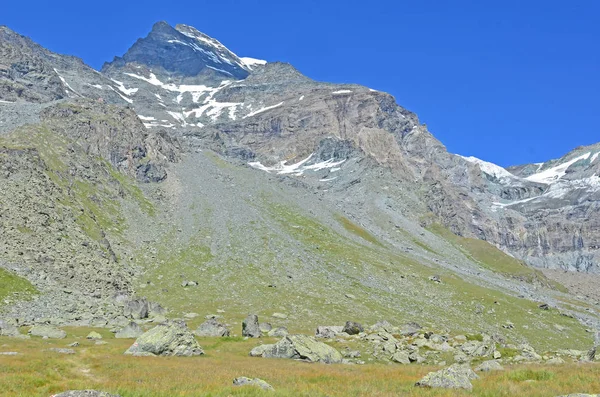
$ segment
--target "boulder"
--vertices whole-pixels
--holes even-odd
[[[66,332],[55,327],[47,325],[36,325],[31,328],[28,333],[33,336],[43,337],[53,339],[63,339],[67,336]]]
[[[413,336],[418,334],[422,328],[419,324],[414,322],[410,322],[402,326],[400,330],[400,334],[403,336]]]
[[[429,373],[414,385],[422,387],[439,388],[462,389],[472,390],[471,380],[480,378],[469,367],[458,364],[454,364],[449,367],[441,370]]]
[[[264,390],[274,391],[274,388],[264,380],[257,378],[238,377],[233,380],[233,385],[236,386],[251,386],[258,387]]]
[[[102,338],[102,336],[98,333],[94,331],[91,331],[86,337],[86,339],[97,340],[103,339]]]
[[[206,321],[199,326],[195,332],[196,335],[202,337],[225,337],[230,335],[230,331],[225,325],[221,323],[216,319],[213,318]]]
[[[311,362],[336,363],[341,363],[343,358],[340,352],[327,344],[317,341],[312,337],[304,335],[288,335],[275,344],[269,345],[262,345],[254,349],[250,352],[250,356],[270,358],[284,358],[300,360]]]
[[[196,356],[205,354],[201,347],[195,339],[193,335],[183,323],[171,322],[159,325],[142,334],[130,348],[124,353],[128,355],[145,356]]]
[[[288,335],[289,333],[286,327],[278,327],[274,329],[273,329],[266,334],[270,337],[284,337]]]
[[[148,317],[152,318],[159,317],[164,317],[166,314],[166,309],[163,308],[159,303],[153,302],[149,302],[148,305]]]
[[[411,361],[409,357],[409,353],[405,351],[398,351],[392,355],[391,360],[394,362],[407,365],[411,363]]]
[[[61,354],[75,354],[75,350],[71,349],[63,348],[49,348],[48,351],[50,351]]]
[[[492,371],[500,371],[504,370],[504,369],[498,361],[494,360],[483,361],[479,366],[475,367],[475,371],[487,372]]]
[[[258,316],[254,314],[250,314],[243,320],[242,325],[242,335],[246,337],[257,338],[261,337],[261,332],[259,323]]]
[[[143,330],[142,329],[138,324],[134,322],[130,322],[129,324],[120,330],[115,334],[115,338],[124,339],[134,339],[138,337],[143,334]]]
[[[469,356],[474,357],[483,357],[492,356],[495,350],[495,343],[491,342],[485,343],[487,342],[473,341],[466,341],[461,347],[462,352]]]
[[[344,326],[318,326],[316,332],[315,336],[317,337],[330,339],[333,338],[339,334],[343,332]]]
[[[15,326],[3,320],[0,320],[0,336],[4,336],[18,338],[27,338],[28,336],[20,333],[18,328]]]
[[[68,391],[61,393],[53,395],[53,397],[120,397],[120,395],[112,394],[106,392],[91,390],[71,390],[73,391]]]
[[[260,327],[261,332],[266,333],[267,333],[273,329],[272,325],[271,324],[267,322],[264,322],[259,324],[259,329]]]
[[[565,360],[559,357],[554,357],[556,358],[552,358],[546,361],[545,364],[550,365],[560,365],[565,364]]]
[[[359,323],[351,321],[347,321],[343,328],[342,332],[344,332],[348,334],[349,335],[356,335],[362,332],[364,332],[364,330],[363,326]]]
[[[595,346],[589,350],[586,355],[586,359],[589,361],[594,361],[596,358],[597,351],[597,347]]]
[[[147,318],[149,313],[149,308],[148,301],[143,298],[141,299],[132,299],[126,302],[123,309],[123,313],[125,317],[138,320]]]

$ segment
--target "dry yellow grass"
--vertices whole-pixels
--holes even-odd
[[[16,351],[22,354],[15,356],[0,356],[0,392],[2,396],[47,396],[70,389],[93,388],[118,393],[125,397],[142,396],[412,396],[551,396],[577,392],[600,392],[600,366],[596,364],[571,364],[555,367],[533,365],[512,367],[501,373],[483,374],[479,380],[473,382],[474,392],[418,389],[412,385],[428,372],[439,368],[430,367],[377,364],[357,365],[335,365],[311,364],[286,360],[252,358],[247,356],[248,351],[259,342],[255,340],[228,339],[224,340],[205,338],[199,339],[206,352],[206,356],[191,358],[153,358],[123,356],[123,351],[134,341],[112,339],[110,334],[102,330],[108,344],[99,346],[82,338],[90,329],[70,329],[68,338],[60,341],[39,339],[23,340],[0,338],[0,351]],[[235,388],[231,386],[233,378],[238,376],[259,377],[272,384],[277,392],[271,393],[252,388]],[[52,347],[64,347],[76,339],[80,344],[75,355],[64,355],[44,350]]]

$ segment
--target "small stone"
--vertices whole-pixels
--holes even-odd
[[[56,353],[63,354],[75,354],[75,350],[71,349],[61,348],[51,348],[47,350],[49,351],[56,352]]]
[[[289,333],[287,328],[285,327],[277,327],[268,332],[267,335],[270,337],[284,337],[288,335]]]
[[[274,388],[264,380],[258,378],[250,379],[252,378],[242,377],[238,377],[233,380],[233,385],[236,386],[252,386],[259,387],[264,390],[274,391]]]
[[[272,316],[274,318],[283,319],[287,319],[288,316],[286,314],[280,313],[273,313]]]
[[[91,331],[86,337],[86,339],[94,340],[98,340],[102,339],[102,335],[94,331]]]

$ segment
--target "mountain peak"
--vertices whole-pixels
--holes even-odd
[[[217,40],[188,25],[178,25],[174,28],[165,21],[161,21],[154,24],[149,34],[144,38],[138,39],[133,45],[122,57],[118,57],[111,63],[105,64],[103,70],[122,67],[130,63],[135,63],[144,65],[158,72],[165,71],[170,74],[182,77],[194,77],[204,72],[216,73],[226,78],[244,79],[248,76],[251,69],[235,54]]]

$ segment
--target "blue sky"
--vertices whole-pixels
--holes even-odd
[[[510,0],[497,1],[453,0],[394,1],[380,0],[283,1],[279,0],[146,1],[142,2],[104,0],[100,2],[30,0],[26,3],[10,2],[1,6],[0,22],[54,51],[79,56],[96,69],[114,56],[123,54],[136,39],[146,35],[155,21],[189,24],[218,39],[238,55],[290,62],[306,75],[317,80],[361,84],[393,94],[400,105],[417,113],[433,134],[445,144],[451,152],[478,157],[504,166],[542,161],[561,156],[574,147],[600,142],[600,1]]]

